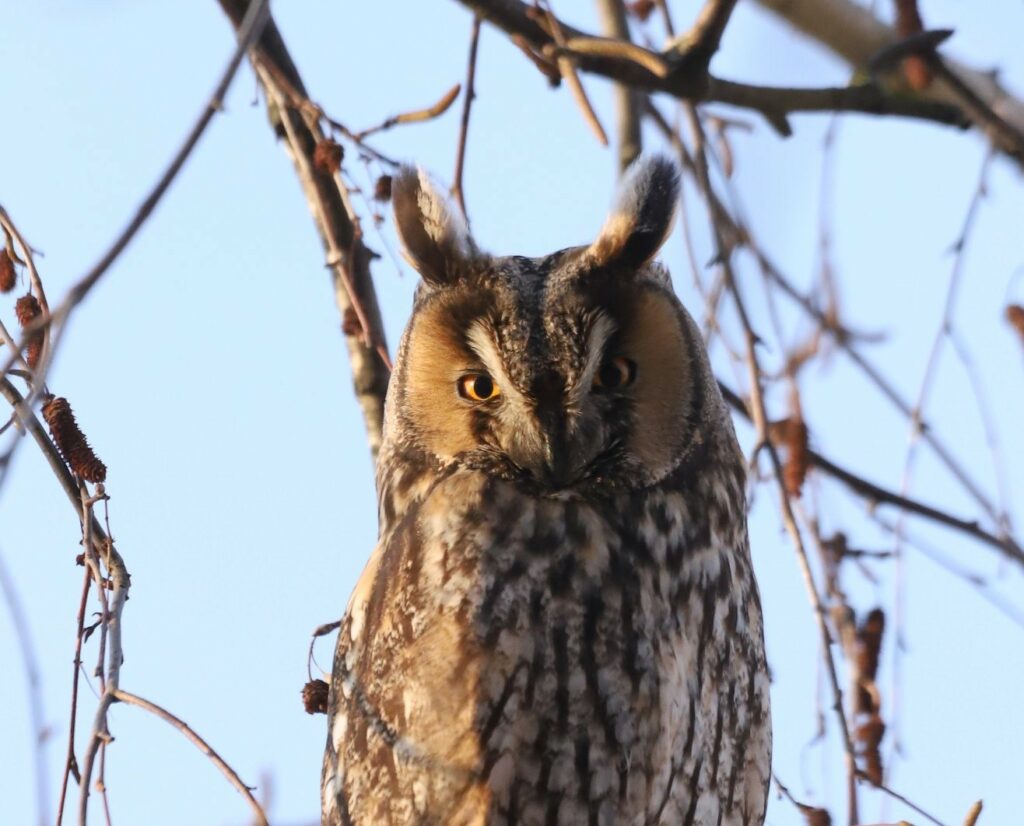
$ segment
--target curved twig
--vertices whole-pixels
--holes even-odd
[[[204,754],[217,767],[230,783],[246,800],[252,809],[260,826],[268,826],[268,820],[263,808],[253,795],[250,788],[240,778],[231,766],[199,735],[184,721],[160,706],[139,696],[117,688],[111,693],[114,700],[141,708],[155,715],[178,730]]]

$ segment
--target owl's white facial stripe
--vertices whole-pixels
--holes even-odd
[[[487,370],[491,377],[504,393],[512,389],[512,384],[504,369],[502,360],[492,334],[483,320],[477,320],[470,326],[465,340]]]

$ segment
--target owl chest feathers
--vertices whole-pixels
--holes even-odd
[[[350,605],[338,651],[345,683],[334,701],[333,745],[337,755],[336,783],[349,809],[363,807],[371,822],[510,823],[752,823],[761,815],[767,766],[748,764],[749,740],[767,737],[767,686],[764,676],[760,610],[749,564],[743,520],[736,517],[738,489],[719,483],[688,492],[666,489],[610,492],[601,502],[568,493],[556,496],[527,496],[516,484],[465,471],[434,481],[405,480],[384,495],[392,517]]]

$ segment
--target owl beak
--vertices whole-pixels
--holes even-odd
[[[548,486],[558,489],[565,487],[572,481],[572,467],[567,450],[562,446],[557,446],[549,444],[546,459],[541,469],[541,479]]]
[[[573,481],[574,469],[569,442],[566,436],[564,416],[559,415],[549,416],[543,432],[544,444],[543,456],[535,469],[536,476],[546,485],[557,489],[565,487]]]

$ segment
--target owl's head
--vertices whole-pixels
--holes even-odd
[[[405,256],[422,277],[413,316],[403,338],[389,392],[385,439],[424,452],[444,465],[456,463],[502,477],[523,480],[545,492],[599,484],[652,484],[669,475],[705,438],[711,418],[718,422],[721,403],[711,377],[699,332],[674,295],[666,270],[652,261],[670,230],[678,196],[679,176],[674,163],[657,156],[632,165],[611,213],[593,243],[536,258],[490,256],[479,250],[456,213],[422,173],[406,167],[392,184],[395,220]]]

